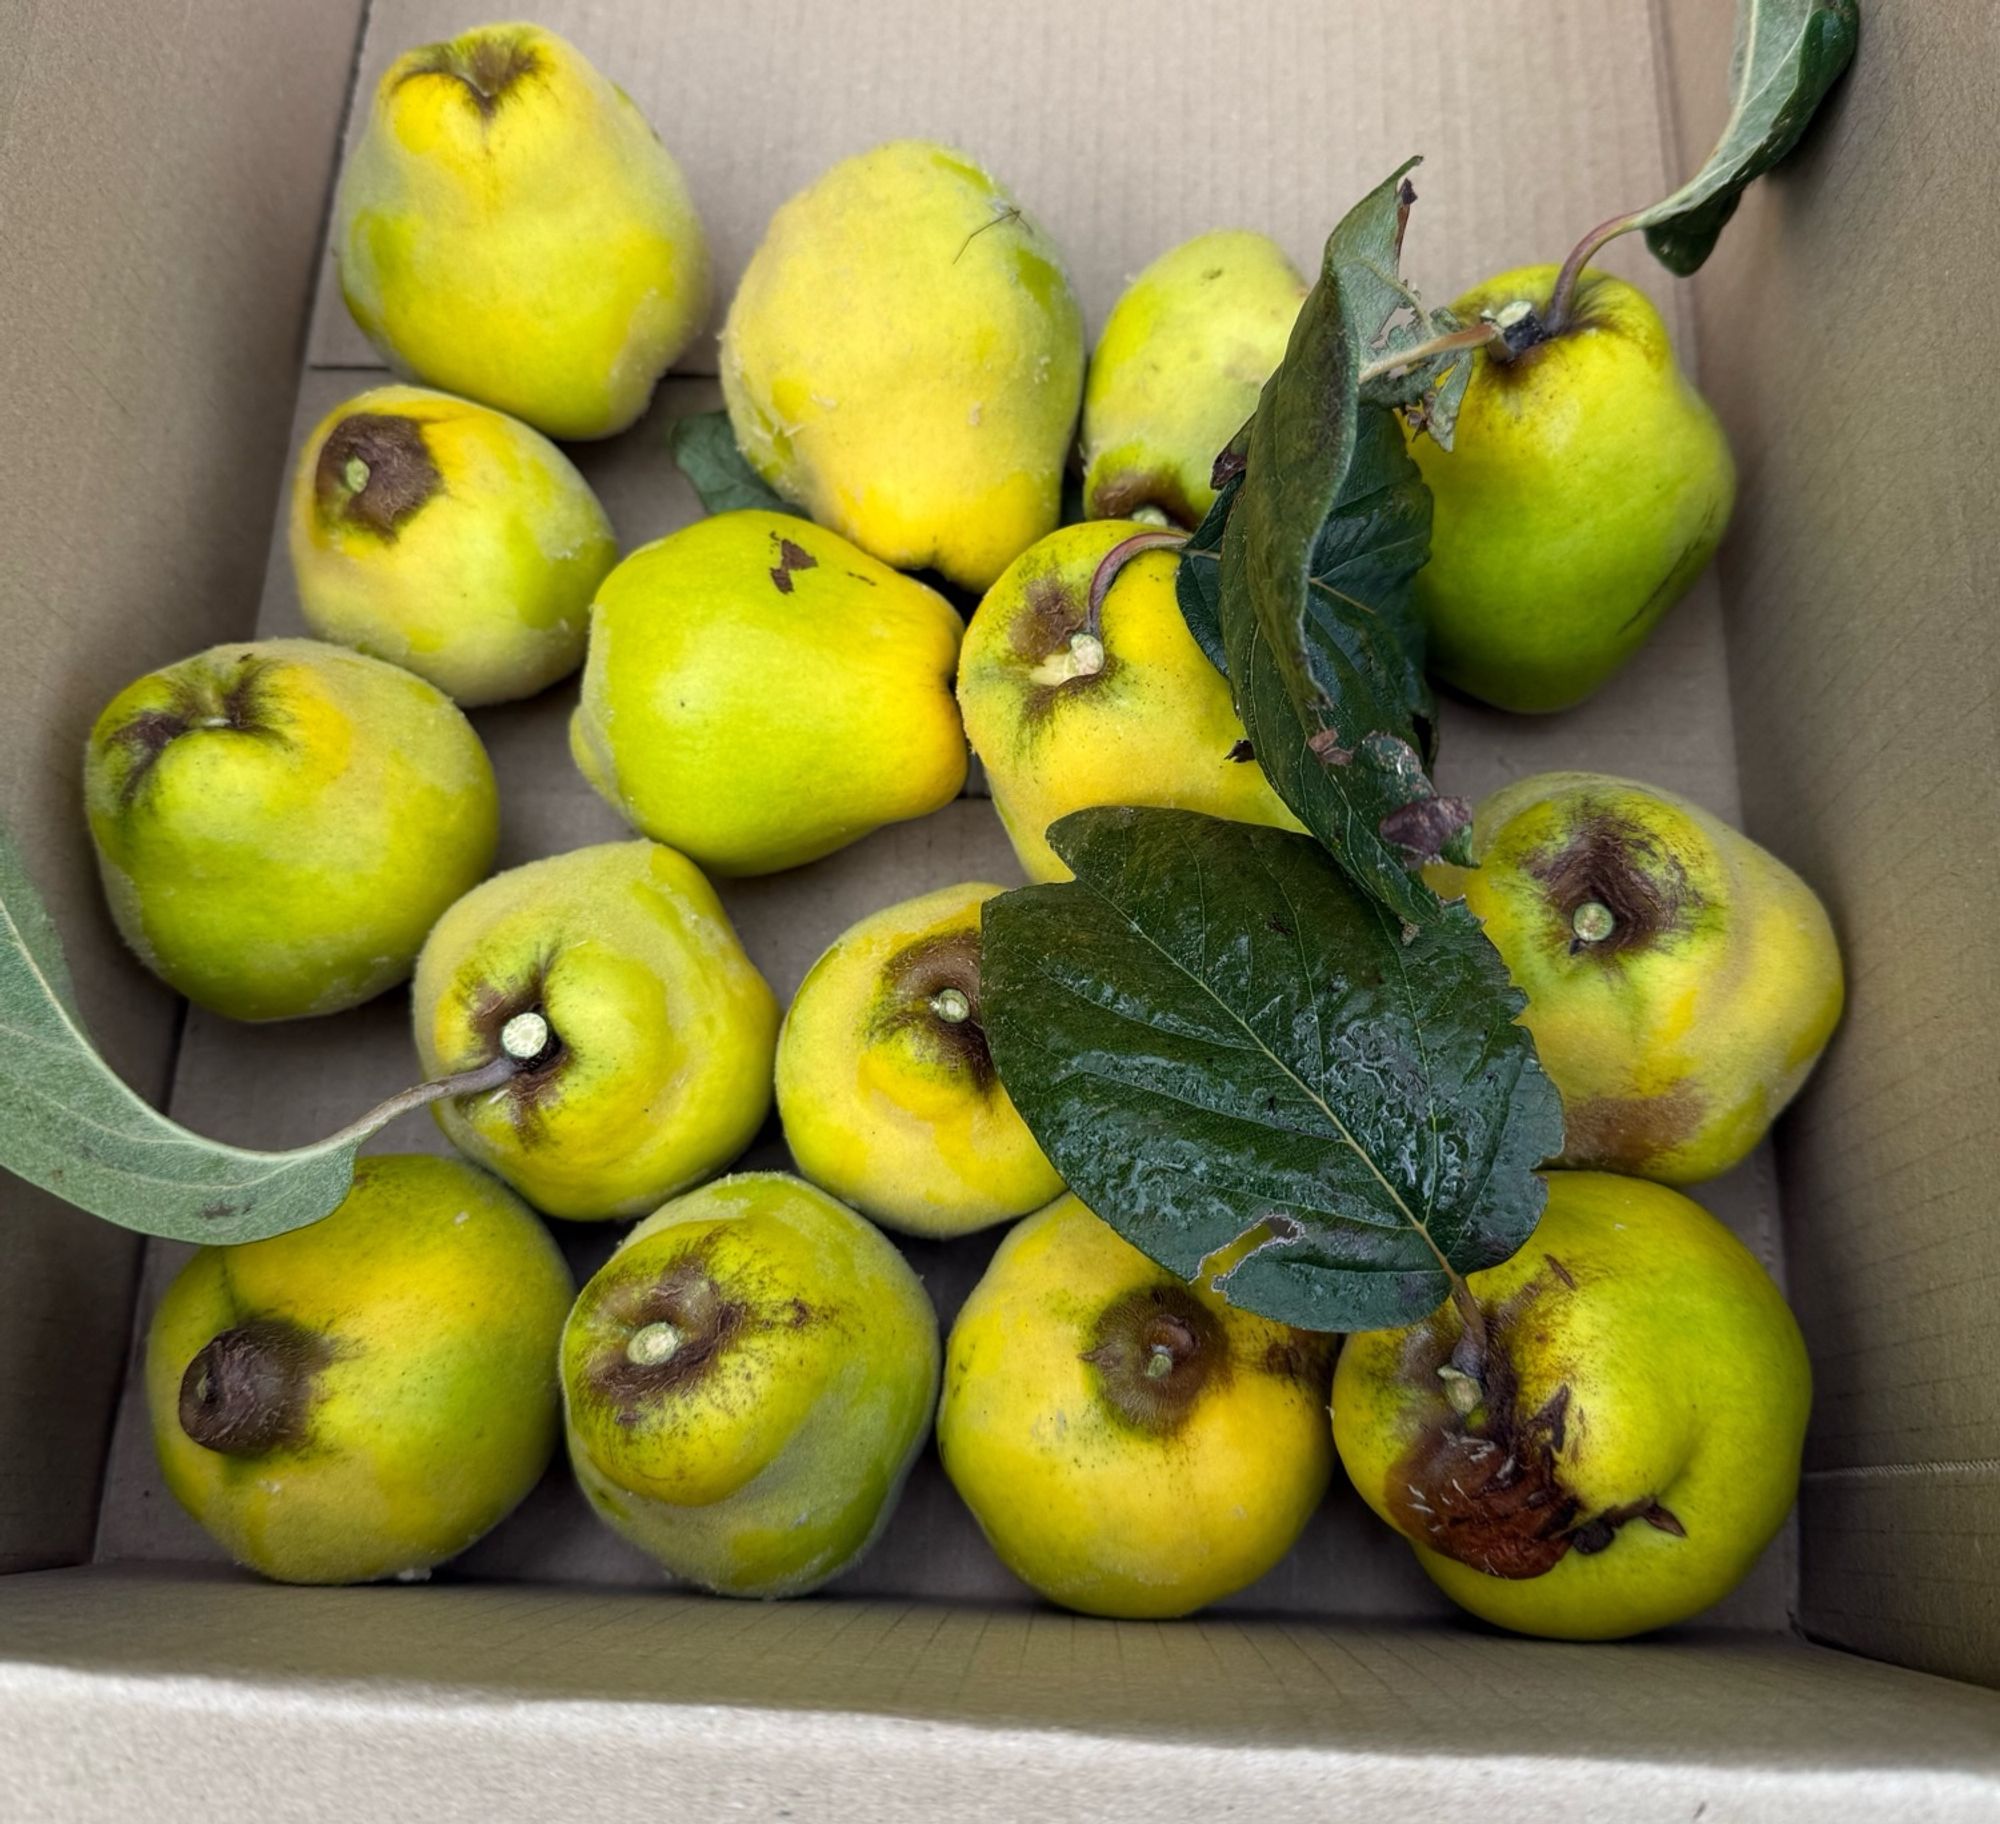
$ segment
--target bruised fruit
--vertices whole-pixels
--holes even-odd
[[[1192,530],[1216,496],[1210,479],[1215,459],[1255,411],[1262,387],[1282,359],[1307,287],[1278,246],[1260,234],[1236,230],[1202,234],[1156,259],[1135,278],[1111,311],[1091,360],[1085,389],[1082,428],[1085,511],[1090,518],[1129,519],[1143,511]]]
[[[328,1585],[419,1574],[463,1551],[511,1511],[541,1476],[559,1433],[556,1345],[574,1287],[564,1260],[535,1216],[497,1181],[459,1160],[407,1155],[362,1158],[345,1201],[324,1220],[271,1239],[197,1251],[165,1292],[148,1332],[144,1382],[157,1455],[172,1494],[236,1561],[280,1581]]]
[[[290,553],[304,617],[318,635],[406,667],[469,707],[529,696],[573,671],[583,658],[591,597],[619,555],[612,529],[594,494],[568,459],[539,433],[499,412],[426,389],[388,385],[360,394],[328,414],[307,440],[295,473],[289,524]]]
[[[1414,586],[1414,602],[1427,624],[1431,667],[1456,687],[1506,710],[1555,711],[1584,700],[1632,655],[1706,567],[1728,524],[1736,486],[1730,450],[1712,410],[1681,374],[1660,317],[1644,294],[1620,280],[1589,270],[1563,328],[1506,362],[1476,352],[1449,453],[1423,435],[1409,446],[1433,497],[1431,553]],[[1557,269],[1537,266],[1503,274],[1470,291],[1452,307],[1462,320],[1547,310]]]
[[[1688,1620],[1739,1584],[1782,1523],[1794,1500],[1811,1393],[1803,1339],[1779,1291],[1750,1252],[1700,1206],[1664,1186],[1596,1173],[1553,1173],[1539,1228],[1515,1257],[1468,1280],[1484,1337],[1472,1337],[1455,1303],[1408,1329],[1358,1334],[1346,1340],[1333,1381],[1333,1432],[1344,1468],[1369,1506],[1412,1542],[1424,1571],[1461,1607],[1515,1632],[1569,1639],[1613,1639]]]
[[[336,646],[298,639],[219,646],[136,680],[102,711],[90,736],[85,765],[86,808],[107,897],[121,933],[148,966],[187,998],[235,1019],[268,1020],[341,1011],[404,981],[434,919],[490,868],[498,840],[497,790],[484,748],[461,712],[430,684],[396,667]]]
[[[721,336],[721,380],[734,433],[746,459],[778,492],[879,559],[900,569],[932,568],[966,589],[985,589],[1016,555],[1058,523],[1061,481],[1078,409],[1084,362],[1080,314],[1055,248],[1004,187],[962,153],[907,139],[844,160],[779,209],[743,276]]]
[[[816,1188],[781,1173],[728,1177],[667,1205],[637,1227],[582,1292],[563,1332],[561,1361],[570,1454],[581,1487],[602,1519],[676,1576],[727,1596],[780,1597],[811,1591],[853,1564],[882,1532],[927,1429],[936,1397],[939,1360],[937,1320],[918,1278],[880,1232]]]
[[[419,960],[412,994],[416,1041],[427,1077],[455,1074],[512,1055],[524,1066],[498,1090],[433,1104],[439,1124],[463,1153],[498,1173],[546,1214],[583,1220],[639,1215],[735,1159],[768,1113],[777,1010],[769,988],[743,951],[711,886],[685,857],[647,841],[587,847],[512,869],[463,898],[440,919]]]
[[[814,860],[886,823],[924,815],[953,800],[964,781],[968,756],[950,688],[962,624],[941,595],[869,558],[836,534],[788,515],[744,510],[708,518],[630,554],[604,581],[595,605],[581,701],[570,726],[572,755],[590,783],[637,828],[724,875],[762,874]]]
[[[1069,812],[1098,805],[1141,805],[1188,809],[1245,822],[1300,829],[1255,762],[1225,682],[1190,635],[1175,594],[1176,554],[1170,549],[1143,549],[1127,557],[1126,540],[1163,537],[1153,528],[1132,522],[1100,521],[1063,528],[1024,553],[985,596],[966,631],[956,686],[967,735],[985,767],[993,801],[1026,873],[1034,881],[1066,880],[1070,873],[1045,840],[1046,827]]]
[[[1285,1556],[1319,1503],[1332,1470],[1325,1412],[1331,1340],[1269,1321],[1165,1272],[1068,1194],[1011,1230],[961,1311],[949,1339],[937,1437],[946,1471],[1008,1569],[1055,1602],[1087,1613],[1142,1620],[1186,1614],[1252,1583]]]
[[[332,235],[343,294],[357,324],[393,367],[427,383],[504,410],[556,438],[597,438],[622,430],[643,412],[659,377],[692,338],[708,306],[709,271],[705,237],[680,170],[629,97],[560,36],[530,24],[494,24],[406,52],[385,72],[340,181]]]
[[[1447,898],[1463,894],[1528,998],[1522,1019],[1565,1103],[1565,1163],[1688,1184],[1715,1176],[1744,1158],[1802,1084],[1833,1032],[1844,1000],[1841,958],[1827,914],[1800,877],[1738,831],[1684,799],[1617,778],[1560,772],[1518,780],[1481,803],[1474,820],[1472,868],[1432,867],[1426,877]]]
[[[887,908],[850,928],[817,960],[798,991],[779,1035],[776,1094],[788,1146],[802,1174],[876,1220],[914,1235],[962,1235],[1043,1206],[1062,1189],[1061,1181],[1022,1121],[995,1070],[980,1022],[980,906],[1002,888],[978,884],[951,887]]]

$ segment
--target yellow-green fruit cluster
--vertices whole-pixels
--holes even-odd
[[[1443,679],[1500,708],[1528,712],[1558,711],[1585,699],[1633,654],[1706,566],[1727,528],[1736,486],[1728,445],[1711,409],[1681,374],[1657,310],[1639,290],[1604,274],[1585,272],[1564,330],[1507,362],[1477,352],[1448,453],[1428,436],[1413,436],[1410,447],[1433,497],[1431,555],[1414,584],[1414,600],[1428,627],[1431,666]],[[1525,305],[1546,312],[1557,269],[1536,266],[1502,274],[1464,295],[1452,308],[1467,323]]]
[[[1282,359],[1307,286],[1277,245],[1258,233],[1228,229],[1199,236],[1160,256],[1136,277],[1111,311],[1090,363],[1083,405],[1084,502],[1090,518],[1129,519],[1144,509],[1191,530],[1215,499],[1211,476],[1215,458],[1252,416],[1264,383]]]
[[[1054,246],[998,181],[957,151],[915,140],[891,143],[841,162],[777,211],[735,294],[722,335],[721,378],[732,425],[744,456],[783,495],[885,562],[904,569],[931,567],[965,588],[985,589],[1017,554],[1058,523],[1061,477],[1077,415],[1084,363],[1080,314]]]
[[[591,598],[619,555],[609,520],[583,478],[555,446],[521,422],[467,401],[417,387],[387,386],[361,393],[326,416],[307,440],[294,476],[289,528],[290,553],[304,617],[318,635],[406,667],[469,707],[529,696],[574,670],[583,658]]]
[[[144,1383],[158,1457],[170,1491],[236,1561],[287,1583],[350,1583],[421,1572],[462,1552],[514,1508],[543,1472],[558,1434],[556,1343],[575,1287],[556,1247],[530,1211],[494,1180],[463,1162],[410,1155],[363,1158],[345,1202],[323,1221],[265,1241],[199,1250],[166,1291],[148,1332]]]
[[[917,1277],[877,1230],[817,1189],[787,1175],[763,1173],[723,1179],[672,1203],[638,1226],[582,1293],[562,1335],[562,1372],[570,1453],[581,1486],[599,1515],[673,1574],[725,1595],[765,1597],[803,1594],[852,1565],[877,1538],[927,1431],[938,1389],[937,1319]]]
[[[1089,1614],[1157,1619],[1188,1613],[1243,1587],[1275,1566],[1301,1533],[1328,1485],[1332,1459],[1325,1411],[1330,1341],[1263,1319],[1160,1269],[1070,1195],[1011,1230],[951,1329],[937,1433],[945,1468],[1003,1562],[1046,1597]]]
[[[565,40],[532,24],[489,25],[404,54],[384,73],[340,181],[333,234],[342,290],[355,321],[391,364],[425,382],[500,408],[558,438],[596,438],[622,430],[642,413],[660,375],[692,338],[708,305],[706,240],[680,170],[633,103]]]
[[[105,707],[90,736],[85,768],[86,806],[107,896],[119,929],[145,963],[186,997],[233,1018],[267,1020],[337,1012],[403,981],[434,919],[490,868],[498,839],[498,799],[488,756],[462,713],[430,684],[392,665],[334,646],[298,639],[219,646],[135,681]]]
[[[1825,909],[1797,875],[1742,834],[1686,800],[1618,778],[1561,772],[1518,780],[1481,803],[1474,820],[1472,868],[1435,867],[1428,876],[1440,894],[1464,896],[1529,999],[1522,1019],[1565,1103],[1565,1162],[1686,1184],[1715,1176],[1744,1158],[1805,1080],[1836,1026],[1844,1000],[1840,952]]]
[[[788,515],[745,510],[711,517],[632,553],[604,580],[595,604],[580,705],[571,723],[571,750],[586,779],[639,829],[723,875],[762,874],[815,860],[882,824],[928,814],[954,799],[966,777],[966,745],[950,690],[962,625],[943,597],[870,557],[835,533]]]
[[[777,1055],[777,1097],[789,1150],[805,1176],[876,1220],[909,1233],[932,1236],[962,1235],[1040,1207],[1062,1190],[1061,1181],[1026,1127],[996,1073],[980,1021],[980,906],[1001,888],[975,884],[947,888],[887,908],[850,928],[813,964],[785,1018]]]
[[[1093,615],[1093,580],[1107,557],[1126,540],[1155,529],[1133,522],[1102,521],[1062,528],[1023,554],[988,592],[967,627],[956,686],[967,736],[985,767],[994,803],[1026,873],[1035,881],[1065,880],[1070,873],[1045,840],[1046,826],[1071,811],[1109,803],[1172,806],[1240,821],[1300,829],[1251,756],[1226,683],[1193,641],[1175,595],[1176,553],[1145,550],[1120,567]]]
[[[1333,1429],[1341,1459],[1358,1492],[1381,1517],[1411,1540],[1424,1570],[1464,1609],[1517,1632],[1572,1639],[1611,1639],[1669,1625],[1707,1609],[1739,1584],[1781,1525],[1793,1502],[1811,1393],[1804,1342],[1781,1294],[1754,1257],[1699,1205],[1663,1186],[1595,1173],[1556,1173],[1533,1241],[1504,1264],[1468,1277],[1487,1329],[1482,1387],[1454,1398],[1463,1326],[1450,1304],[1416,1327],[1350,1336],[1333,1379]]]
[[[419,959],[412,998],[417,1046],[427,1077],[453,1074],[496,1061],[517,1016],[536,1015],[545,1029],[540,1050],[497,1092],[435,1103],[438,1123],[462,1151],[497,1172],[549,1215],[588,1219],[638,1215],[732,1161],[753,1136],[769,1109],[777,1011],[770,989],[742,950],[714,890],[687,859],[651,841],[635,841],[575,850],[503,873],[457,903],[439,920]]]

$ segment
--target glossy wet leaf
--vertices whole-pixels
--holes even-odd
[[[1082,1200],[1141,1250],[1184,1277],[1253,1231],[1265,1238],[1226,1273],[1221,1286],[1233,1303],[1300,1326],[1334,1331],[1402,1325],[1436,1308],[1449,1292],[1444,1263],[1465,1273],[1505,1260],[1532,1232],[1546,1192],[1534,1168],[1561,1150],[1561,1105],[1516,1017],[1524,1002],[1461,901],[1409,936],[1308,837],[1175,811],[1114,808],[1073,813],[1048,832],[1077,879],[999,895],[984,908],[982,1016],[1002,1079],[1038,1141]]]
[[[1368,894],[1412,925],[1437,917],[1439,903],[1414,870],[1442,854],[1460,856],[1469,833],[1470,806],[1438,795],[1427,773],[1434,749],[1433,706],[1423,674],[1423,633],[1411,605],[1411,582],[1429,555],[1430,498],[1391,410],[1359,397],[1359,375],[1408,297],[1395,272],[1406,209],[1405,167],[1376,188],[1335,230],[1283,361],[1266,385],[1249,431],[1244,473],[1222,523],[1216,613],[1236,705],[1259,761],[1281,797]]]

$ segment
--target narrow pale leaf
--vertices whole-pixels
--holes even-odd
[[[1111,808],[1074,813],[1048,832],[1076,880],[1003,894],[985,907],[981,1013],[1002,1079],[1039,1143],[1085,1203],[1148,1255],[1186,1278],[1246,1236],[1258,1242],[1221,1281],[1232,1302],[1286,1322],[1331,1331],[1403,1325],[1435,1308],[1449,1292],[1445,1266],[1468,1273],[1512,1255],[1533,1231],[1546,1192],[1535,1168],[1561,1150],[1561,1105],[1516,1017],[1523,1001],[1462,901],[1409,936],[1307,837],[1175,811]]]
[[[738,447],[726,412],[718,410],[677,419],[668,431],[668,444],[673,457],[710,514],[749,509],[797,512],[756,473]]]
[[[1650,250],[1673,272],[1686,276],[1702,266],[1737,206],[1744,188],[1792,152],[1828,90],[1849,64],[1859,40],[1859,0],[1739,0],[1730,78],[1732,109],[1720,139],[1699,173],[1670,196],[1638,215],[1629,225],[1644,228]]]
[[[82,1029],[59,939],[10,835],[0,828],[0,1166],[97,1216],[142,1233],[201,1243],[232,1243],[262,1238],[311,1223],[331,1212],[347,1194],[358,1144],[408,1103],[385,1106],[376,1119],[312,1148],[277,1154],[248,1151],[208,1141],[163,1117],[126,1086],[101,1059]]]

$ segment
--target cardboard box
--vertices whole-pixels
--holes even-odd
[[[1343,1487],[1285,1566],[1201,1622],[1111,1625],[1039,1608],[998,1566],[927,1461],[881,1548],[823,1598],[768,1608],[659,1593],[649,1567],[593,1522],[561,1475],[432,1587],[288,1591],[230,1573],[158,1484],[127,1359],[176,1250],[146,1245],[8,1181],[0,1234],[0,1816],[10,1820],[701,1815],[1372,1817],[1449,1808],[1615,1819],[2000,1816],[2000,1640],[1994,1201],[2000,942],[1987,898],[2000,841],[2000,644],[1989,508],[1999,390],[1983,347],[2000,265],[1985,146],[2000,87],[2000,39],[1983,9],[1873,2],[1860,61],[1798,159],[1753,193],[1708,269],[1679,285],[1623,241],[1607,261],[1659,297],[1739,451],[1744,498],[1724,557],[1632,668],[1582,711],[1535,722],[1449,705],[1441,781],[1469,794],[1553,764],[1645,777],[1745,822],[1827,896],[1851,966],[1849,1019],[1778,1145],[1701,1194],[1788,1282],[1814,1353],[1818,1394],[1797,1526],[1704,1625],[1614,1648],[1531,1644],[1463,1624]],[[332,285],[320,238],[342,131],[394,53],[475,21],[443,0],[203,0],[173,16],[130,0],[10,0],[0,35],[0,607],[12,684],[0,731],[1,802],[67,935],[88,1018],[117,1067],[193,1127],[257,1145],[303,1142],[410,1078],[401,997],[328,1022],[244,1029],[177,1006],[119,950],[99,901],[77,804],[83,732],[128,678],[214,640],[299,629],[276,513],[290,452],[320,412],[377,377]],[[1127,274],[1188,233],[1229,224],[1269,230],[1308,267],[1333,220],[1409,151],[1425,152],[1408,264],[1434,298],[1520,261],[1559,258],[1588,223],[1663,194],[1711,140],[1723,114],[1730,0],[1400,0],[927,4],[922,0],[545,0],[537,11],[631,91],[684,165],[713,237],[724,299],[775,205],[839,156],[898,133],[955,139],[1003,173],[1068,254],[1093,332]],[[837,930],[880,903],[959,878],[1017,878],[990,808],[972,796],[801,872],[727,890],[749,949],[783,995]],[[507,863],[619,833],[562,747],[571,687],[476,718],[501,773]],[[577,452],[629,546],[698,511],[661,445],[673,416],[715,403],[713,337],[699,341],[633,433]],[[911,1248],[947,1320],[988,1248]],[[421,1117],[378,1145],[444,1150]],[[587,1269],[610,1237],[564,1237]]]

